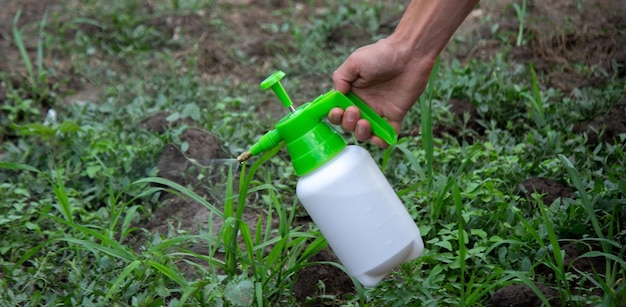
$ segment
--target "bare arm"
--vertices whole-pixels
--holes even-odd
[[[399,131],[403,118],[424,91],[431,71],[438,56],[456,30],[478,2],[478,0],[412,0],[408,6],[395,30],[390,36],[375,43],[360,48],[350,55],[346,60],[332,75],[335,88],[344,93],[352,91],[386,119]],[[348,108],[345,112],[339,108],[331,110],[329,114],[330,121],[336,124],[341,124],[345,130],[353,132],[359,141],[369,140],[381,147],[388,146],[385,142],[371,134],[371,128],[368,122],[360,119],[360,112],[355,108]]]

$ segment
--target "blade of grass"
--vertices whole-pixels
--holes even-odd
[[[527,93],[523,93],[522,96],[526,97],[530,102],[533,108],[533,118],[537,126],[541,128],[546,125],[546,120],[543,100],[540,93],[539,88],[538,81],[534,67],[530,62],[529,67],[531,79],[531,83],[533,95]]]
[[[412,170],[416,172],[420,179],[421,178],[425,178],[426,174],[421,166],[414,153],[412,152],[408,149],[406,144],[399,144],[395,146],[392,148],[400,150],[408,161],[410,165]]]
[[[467,253],[467,247],[465,241],[464,233],[465,227],[465,223],[463,215],[463,206],[459,186],[455,180],[451,180],[452,184],[452,191],[453,199],[455,206],[457,217],[458,238],[457,238],[459,247],[458,252],[458,256],[460,268],[460,276],[463,276],[460,279],[461,298],[460,299],[461,306],[463,306],[467,300],[466,296],[469,289],[466,289],[467,285],[465,283],[466,269],[466,265],[465,260]]]
[[[522,216],[521,211],[517,208],[513,208],[514,213],[527,231],[530,233],[534,240],[538,243],[541,248],[545,247],[545,245],[540,235],[536,229],[531,225],[530,224],[527,219]]]
[[[256,283],[255,284],[255,295],[257,303],[257,306],[263,306],[263,287],[262,283],[258,282]]]
[[[201,204],[215,214],[223,218],[225,217],[224,213],[211,204],[205,199],[194,192],[183,186],[179,184],[164,178],[158,177],[148,177],[137,180],[130,185],[149,183],[159,184],[167,186],[173,189],[172,193],[179,195],[181,194],[188,197],[193,200]],[[163,188],[155,188],[149,190],[152,192],[156,190],[166,190]]]
[[[119,237],[120,242],[124,241],[124,239],[136,228],[131,228],[131,224],[136,215],[137,210],[139,209],[143,209],[144,208],[138,205],[134,205],[136,206],[132,206],[127,210],[125,212],[125,216],[121,226],[122,228],[120,234],[120,239]]]
[[[115,258],[125,260],[130,262],[136,260],[136,257],[123,249],[113,248],[96,243],[91,241],[69,237],[61,237],[53,240],[59,241],[63,241],[76,244],[81,246],[86,249],[90,251],[95,255],[98,255],[98,251],[106,254]]]
[[[448,178],[443,178],[447,181],[443,188],[440,188],[434,200],[430,203],[431,209],[431,220],[434,221],[438,220],[446,204],[445,199],[448,194],[448,192],[454,185],[458,185],[455,181]]]
[[[170,247],[178,245],[185,242],[191,242],[202,237],[195,235],[182,235],[170,238],[169,238],[160,242],[156,245],[151,247],[142,254],[146,255],[155,254],[161,251],[163,251]]]
[[[518,33],[516,42],[516,46],[520,47],[523,43],[523,36],[526,13],[527,9],[527,5],[526,0],[522,0],[522,6],[520,7],[517,3],[513,3],[514,11],[515,9],[519,24],[518,31]]]
[[[190,286],[184,289],[183,293],[178,303],[180,307],[181,306],[185,306],[186,301],[188,300],[190,296],[201,289],[199,284],[198,286],[197,284],[199,283],[195,283],[194,286]]]
[[[247,223],[239,218],[238,222],[242,240],[243,240],[246,251],[241,256],[242,260],[245,259],[252,272],[256,272],[256,263],[254,255],[255,255],[254,250],[254,244],[252,238],[251,232]]]
[[[22,170],[29,171],[37,173],[41,173],[39,170],[29,165],[25,164],[18,163],[12,162],[0,162],[0,168],[11,170]]]
[[[119,287],[122,282],[126,280],[129,275],[141,264],[141,260],[135,260],[128,264],[120,274],[118,277],[110,287],[109,290],[104,298],[104,303],[108,303],[108,302]]]
[[[429,82],[427,86],[426,93],[427,98],[424,98],[424,94],[420,99],[421,129],[421,135],[426,155],[426,165],[428,186],[429,190],[432,190],[433,184],[433,171],[434,149],[434,145],[432,127],[432,100],[434,96],[434,91],[435,81],[440,65],[440,58],[438,57],[430,74],[429,78]]]
[[[120,219],[122,214],[125,210],[126,204],[122,203],[118,208],[118,204],[116,194],[114,191],[112,178],[109,178],[108,191],[108,207],[110,210],[109,229],[109,233],[111,237],[116,233],[115,229]]]
[[[23,39],[22,34],[18,27],[18,23],[21,13],[21,8],[19,8],[14,17],[13,22],[13,35],[14,41],[18,49],[21,58],[26,68],[28,75],[29,80],[33,85],[35,80],[33,79],[34,75],[32,63],[26,50]]]
[[[393,147],[395,146],[391,146],[384,150],[382,161],[381,164],[381,170],[384,174],[385,173],[391,154],[393,151]]]
[[[16,268],[20,266],[29,259],[42,248],[50,243],[48,242],[50,241],[46,241],[42,243],[41,243],[30,249],[16,262],[15,262],[11,268],[11,271],[15,270]]]
[[[538,205],[543,222],[545,226],[549,241],[552,248],[552,252],[555,265],[550,267],[553,267],[553,269],[557,282],[559,289],[568,293],[566,297],[570,297],[569,288],[563,261],[564,259],[563,254],[560,247],[554,227],[551,220],[550,220],[545,206],[541,200],[537,196]]]
[[[99,240],[102,243],[94,243],[96,242],[78,239],[71,237],[63,237],[55,240],[67,241],[79,244],[94,250],[99,250],[123,260],[132,261],[136,259],[135,255],[123,245],[103,234],[91,229],[57,217],[50,215],[47,217],[72,229],[79,231],[88,236],[92,236]]]
[[[229,170],[229,177],[227,183],[227,187],[225,203],[225,216],[227,219],[232,216],[238,221],[241,221],[243,214],[250,183],[258,168],[263,162],[275,155],[283,146],[277,146],[277,147],[263,154],[252,166],[248,172],[246,172],[246,164],[241,164],[241,172],[239,186],[239,196],[236,211],[235,211],[233,186],[232,169]],[[226,255],[225,255],[228,271],[234,274],[237,270],[237,265],[240,254],[241,255],[239,246],[237,240],[239,234],[240,222],[233,222],[231,227],[226,227],[226,222],[223,228],[223,240],[226,250]],[[250,256],[253,250],[248,250]]]
[[[37,44],[37,72],[40,78],[39,78],[38,82],[46,83],[45,76],[43,67],[44,61],[43,50],[44,45],[43,38],[45,37],[44,32],[45,25],[47,21],[47,17],[48,13],[47,8],[44,12],[42,19],[39,25],[39,28]]]
[[[561,154],[557,155],[561,161],[566,169],[571,180],[578,192],[578,195],[584,208],[588,215],[591,221],[594,230],[599,239],[605,237],[599,222],[596,215],[589,195],[583,185],[580,175],[568,158]],[[605,242],[601,242],[606,253],[608,247]]]
[[[544,125],[546,121],[544,108],[543,101],[541,94],[539,90],[538,81],[534,67],[532,63],[530,63],[531,83],[535,97],[535,103],[534,105],[536,110],[540,115],[541,120]]]
[[[496,273],[491,274],[487,275],[487,277],[474,291],[470,292],[470,295],[464,298],[464,303],[469,306],[474,306],[478,305],[478,301],[483,298],[494,289],[508,283],[514,277],[510,275],[506,275],[494,282],[495,278],[500,277],[504,271],[499,268]]]
[[[596,251],[589,251],[584,254],[577,257],[577,259],[585,258],[602,257],[609,259],[617,263],[626,269],[626,260],[623,259],[613,254]]]
[[[55,171],[56,177],[56,182],[51,182],[52,187],[58,202],[54,205],[61,213],[67,222],[73,223],[73,217],[71,207],[67,193],[64,185],[63,178],[61,178],[60,171]]]
[[[237,266],[239,251],[239,246],[237,241],[239,230],[239,213],[235,214],[235,207],[233,185],[232,167],[230,168],[228,173],[224,205],[224,214],[226,219],[234,218],[235,220],[230,227],[223,227],[222,230],[224,231],[223,240],[226,250],[225,257],[229,272],[235,272]],[[245,174],[245,165],[242,165],[242,174]],[[243,180],[240,176],[240,181]]]
[[[270,238],[272,219],[271,215],[272,215],[271,205],[267,215],[268,216],[267,221],[264,228],[263,223],[264,219],[262,214],[259,214],[257,221],[254,242],[254,246],[261,244],[261,240],[266,241]],[[264,256],[264,250],[255,248],[256,252],[255,259],[262,259]]]
[[[250,170],[246,174],[246,164],[242,164],[239,188],[239,195],[237,207],[235,215],[238,221],[241,221],[243,214],[250,183],[261,164],[275,155],[282,147],[282,145],[274,148],[266,152],[251,166]],[[228,248],[226,250],[226,262],[230,272],[236,272],[238,254],[239,247],[237,243],[237,238],[239,231],[239,223],[237,222],[225,233],[224,242]],[[232,189],[232,168],[229,172],[229,180],[227,185]],[[227,191],[227,200],[233,198]],[[251,254],[253,250],[249,250],[248,253]]]
[[[239,253],[239,247],[236,243],[234,246],[231,244],[232,240],[231,239],[233,235],[233,229],[238,223],[235,217],[228,217],[224,219],[224,220],[221,228],[217,236],[217,242],[221,242],[224,250],[226,269],[228,275],[233,276],[237,275],[237,262]],[[214,248],[217,250],[220,247],[217,243]]]
[[[323,249],[328,246],[328,244],[326,240],[323,236],[319,236],[310,244],[308,246],[300,256],[299,261],[302,262],[321,251]]]
[[[225,262],[221,260],[210,255],[205,255],[201,254],[182,248],[178,248],[181,252],[174,252],[170,253],[170,256],[174,256],[181,257],[186,262],[193,264],[197,264],[184,258],[187,257],[193,257],[203,261],[213,266],[216,266],[223,270],[226,270]]]
[[[520,241],[519,241],[511,239],[507,239],[503,240],[499,240],[490,246],[485,252],[486,255],[490,254],[493,250],[501,245],[505,244],[509,244],[511,246],[520,245],[524,244]]]
[[[289,230],[290,226],[287,220],[284,206],[279,201],[274,190],[268,190],[272,205],[278,217],[279,224],[278,237],[280,239],[277,244],[273,246],[267,256],[263,261],[267,267],[274,267],[273,271],[277,272],[272,276],[278,276],[277,284],[281,282],[280,281],[284,267],[283,263],[285,263],[284,259],[287,244],[290,238],[290,234]]]
[[[550,220],[544,204],[540,199],[536,199],[538,200],[538,205],[543,222],[545,226],[549,241],[552,247],[553,251],[554,258],[559,269],[561,269],[563,274],[564,274],[563,265],[563,257],[554,227],[551,220]],[[562,276],[564,279],[564,275]]]
[[[188,283],[184,277],[178,272],[173,269],[174,266],[170,267],[154,261],[152,260],[148,260],[147,263],[148,264],[180,285],[183,289],[184,290],[186,290],[190,287]]]

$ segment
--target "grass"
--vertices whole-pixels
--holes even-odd
[[[517,3],[512,4],[519,22],[517,39],[516,40],[516,46],[521,46],[523,43],[524,26],[527,12],[527,5],[526,0],[523,0],[521,6]]]
[[[227,151],[237,156],[271,125],[259,104],[270,96],[258,89],[258,84],[226,78],[206,80],[195,70],[200,49],[196,41],[168,36],[163,27],[151,26],[149,21],[167,14],[183,16],[213,9],[225,14],[236,8],[207,1],[159,3],[151,13],[136,2],[104,4],[86,1],[63,12],[49,13],[37,23],[38,37],[34,64],[26,51],[26,32],[18,27],[19,13],[14,19],[12,36],[26,72],[27,86],[8,87],[1,114],[2,132],[0,175],[0,305],[181,305],[296,305],[292,290],[298,270],[315,263],[309,259],[327,245],[316,229],[292,226],[302,210],[294,197],[296,180],[283,148],[278,148],[237,169],[226,170],[222,203],[205,199],[200,188],[182,185],[157,177],[156,164],[163,146],[171,142],[183,147],[181,127],[159,135],[135,127],[149,114],[169,109],[170,119],[191,118],[219,137]],[[622,99],[626,81],[613,76],[604,87],[579,89],[570,94],[542,85],[542,77],[532,65],[510,62],[503,53],[488,61],[439,60],[424,96],[406,118],[405,127],[420,126],[421,135],[401,138],[396,146],[383,150],[366,145],[419,225],[426,247],[423,257],[399,267],[375,289],[363,289],[355,282],[356,292],[347,295],[323,294],[324,302],[352,306],[458,305],[487,306],[496,290],[511,284],[526,284],[546,303],[549,299],[537,287],[538,282],[557,290],[564,305],[615,305],[626,298],[624,196],[626,192],[624,141],[588,147],[585,135],[572,133],[572,124],[595,117]],[[339,13],[314,15],[304,23],[296,8],[275,11],[274,23],[262,27],[291,38],[293,45],[281,47],[258,72],[261,81],[266,70],[284,69],[289,75],[288,91],[299,100],[314,98],[329,86],[329,73],[354,46],[325,44],[328,32],[348,18],[358,27],[375,32],[386,13],[398,11],[398,7],[343,1],[323,3]],[[171,225],[167,232],[154,235],[139,227],[161,204],[158,197],[169,192],[202,205],[223,223],[214,226],[212,217],[206,221],[206,231],[191,234]],[[43,59],[72,55],[74,73],[95,83],[100,91],[96,101],[68,105],[49,83],[57,71]],[[446,135],[435,138],[433,131],[436,124],[454,125],[446,102],[451,98],[464,98],[476,103],[484,132],[474,143]],[[573,196],[545,204],[538,193],[530,200],[519,195],[518,187],[525,179],[539,176],[556,179],[575,189]],[[564,246],[574,243],[591,248],[577,258],[603,262],[594,272],[581,271],[566,261]],[[57,121],[43,123],[37,98],[45,97],[58,112]],[[264,213],[251,226],[243,220],[245,208],[261,209]],[[216,37],[229,36],[226,20],[215,17],[210,24],[222,30]],[[235,52],[232,56],[249,66],[261,63]],[[7,84],[20,76],[0,71],[0,79]],[[589,283],[601,291],[586,293]],[[525,8],[516,9],[519,17],[526,17]],[[88,31],[87,24],[107,31]],[[190,45],[182,54],[177,48]],[[341,269],[340,263],[325,263]],[[323,80],[305,87],[313,79]]]

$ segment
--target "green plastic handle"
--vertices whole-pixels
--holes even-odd
[[[369,121],[372,128],[372,133],[382,139],[390,145],[395,145],[397,142],[397,134],[395,129],[390,123],[371,108],[357,96],[354,93],[350,92],[346,96],[360,109],[361,113],[361,117]]]
[[[335,90],[332,90],[317,98],[304,112],[310,112],[311,115],[320,118],[327,116],[330,110],[335,107],[339,107],[345,110],[348,106],[355,106],[361,110],[361,117],[369,122],[372,130],[372,134],[379,137],[390,145],[395,145],[397,142],[397,133],[391,124],[377,113],[357,96],[351,92],[345,95],[340,92]]]

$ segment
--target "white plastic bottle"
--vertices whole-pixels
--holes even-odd
[[[355,106],[360,109],[362,118],[369,121],[373,133],[391,145],[396,144],[397,136],[393,127],[353,93],[344,94],[333,89],[296,109],[278,81],[286,74],[278,71],[261,83],[263,89],[271,88],[291,112],[276,123],[276,128],[266,133],[246,152],[237,158],[241,162],[285,142],[296,174],[300,177],[297,184],[296,193],[304,207],[350,275],[367,287],[373,287],[396,266],[420,256],[424,248],[418,227],[368,152],[360,146],[346,146],[346,141],[325,120],[331,108]]]
[[[303,205],[328,242],[330,246],[349,273],[367,287],[373,287],[390,271],[399,264],[419,257],[423,251],[424,246],[417,226],[396,194],[368,152],[360,146],[350,145],[326,164],[299,179],[296,190],[297,195]]]

